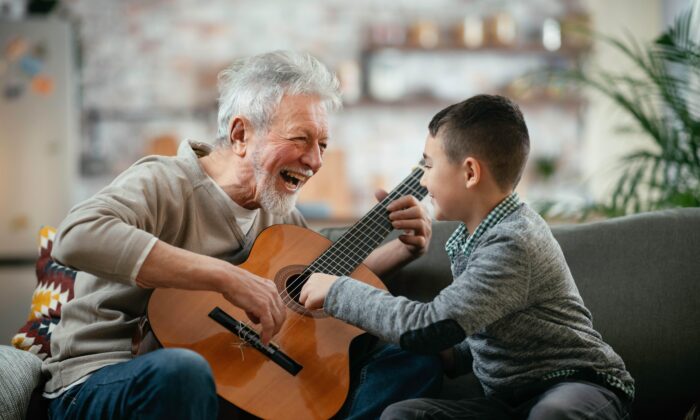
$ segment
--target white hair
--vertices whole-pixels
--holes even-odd
[[[227,145],[230,119],[234,116],[241,115],[247,118],[252,124],[255,130],[263,130],[267,128],[284,94],[295,95],[313,95],[318,96],[328,111],[335,111],[341,107],[339,84],[337,77],[315,58],[309,54],[284,51],[275,51],[246,58],[239,59],[219,74],[219,100],[217,145]]]

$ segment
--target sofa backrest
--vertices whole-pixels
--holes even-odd
[[[553,227],[553,234],[560,244],[586,306],[592,312],[594,326],[608,343],[621,355],[636,382],[637,397],[634,406],[635,418],[682,418],[692,403],[700,398],[700,208],[660,211],[582,224]],[[433,226],[433,234],[428,254],[383,280],[392,293],[427,302],[452,281],[448,260],[444,250],[444,243],[457,226],[455,222],[435,222]],[[323,232],[334,241],[344,229],[331,229]]]
[[[553,233],[559,242],[586,305],[592,313],[594,326],[623,359],[636,382],[636,400],[634,406],[635,417],[658,418],[682,418],[694,401],[700,401],[700,208],[691,208],[653,212],[579,225],[555,227]]]

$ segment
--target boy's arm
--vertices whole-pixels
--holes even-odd
[[[304,297],[311,300],[306,307],[320,304],[328,314],[361,328],[390,342],[400,343],[402,347],[417,352],[434,353],[459,343],[467,336],[524,306],[528,290],[530,270],[526,249],[515,237],[509,235],[487,234],[472,254],[467,270],[458,277],[431,302],[425,303],[410,300],[400,296],[395,297],[386,292],[347,277],[312,277],[302,291]]]

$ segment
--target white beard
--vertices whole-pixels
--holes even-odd
[[[276,185],[276,176],[264,170],[260,162],[260,154],[257,150],[253,156],[253,164],[255,176],[258,185],[260,197],[260,204],[262,208],[272,214],[279,216],[286,216],[292,211],[295,205],[299,190],[292,194],[284,193],[277,190]]]

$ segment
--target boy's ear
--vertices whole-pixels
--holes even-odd
[[[465,184],[465,188],[469,189],[477,185],[480,181],[482,174],[482,168],[480,162],[476,159],[472,157],[466,157],[463,162],[462,166]]]
[[[248,144],[253,132],[252,127],[249,121],[243,117],[239,116],[233,116],[229,123],[229,141],[232,148],[233,152],[242,157],[246,154]]]

